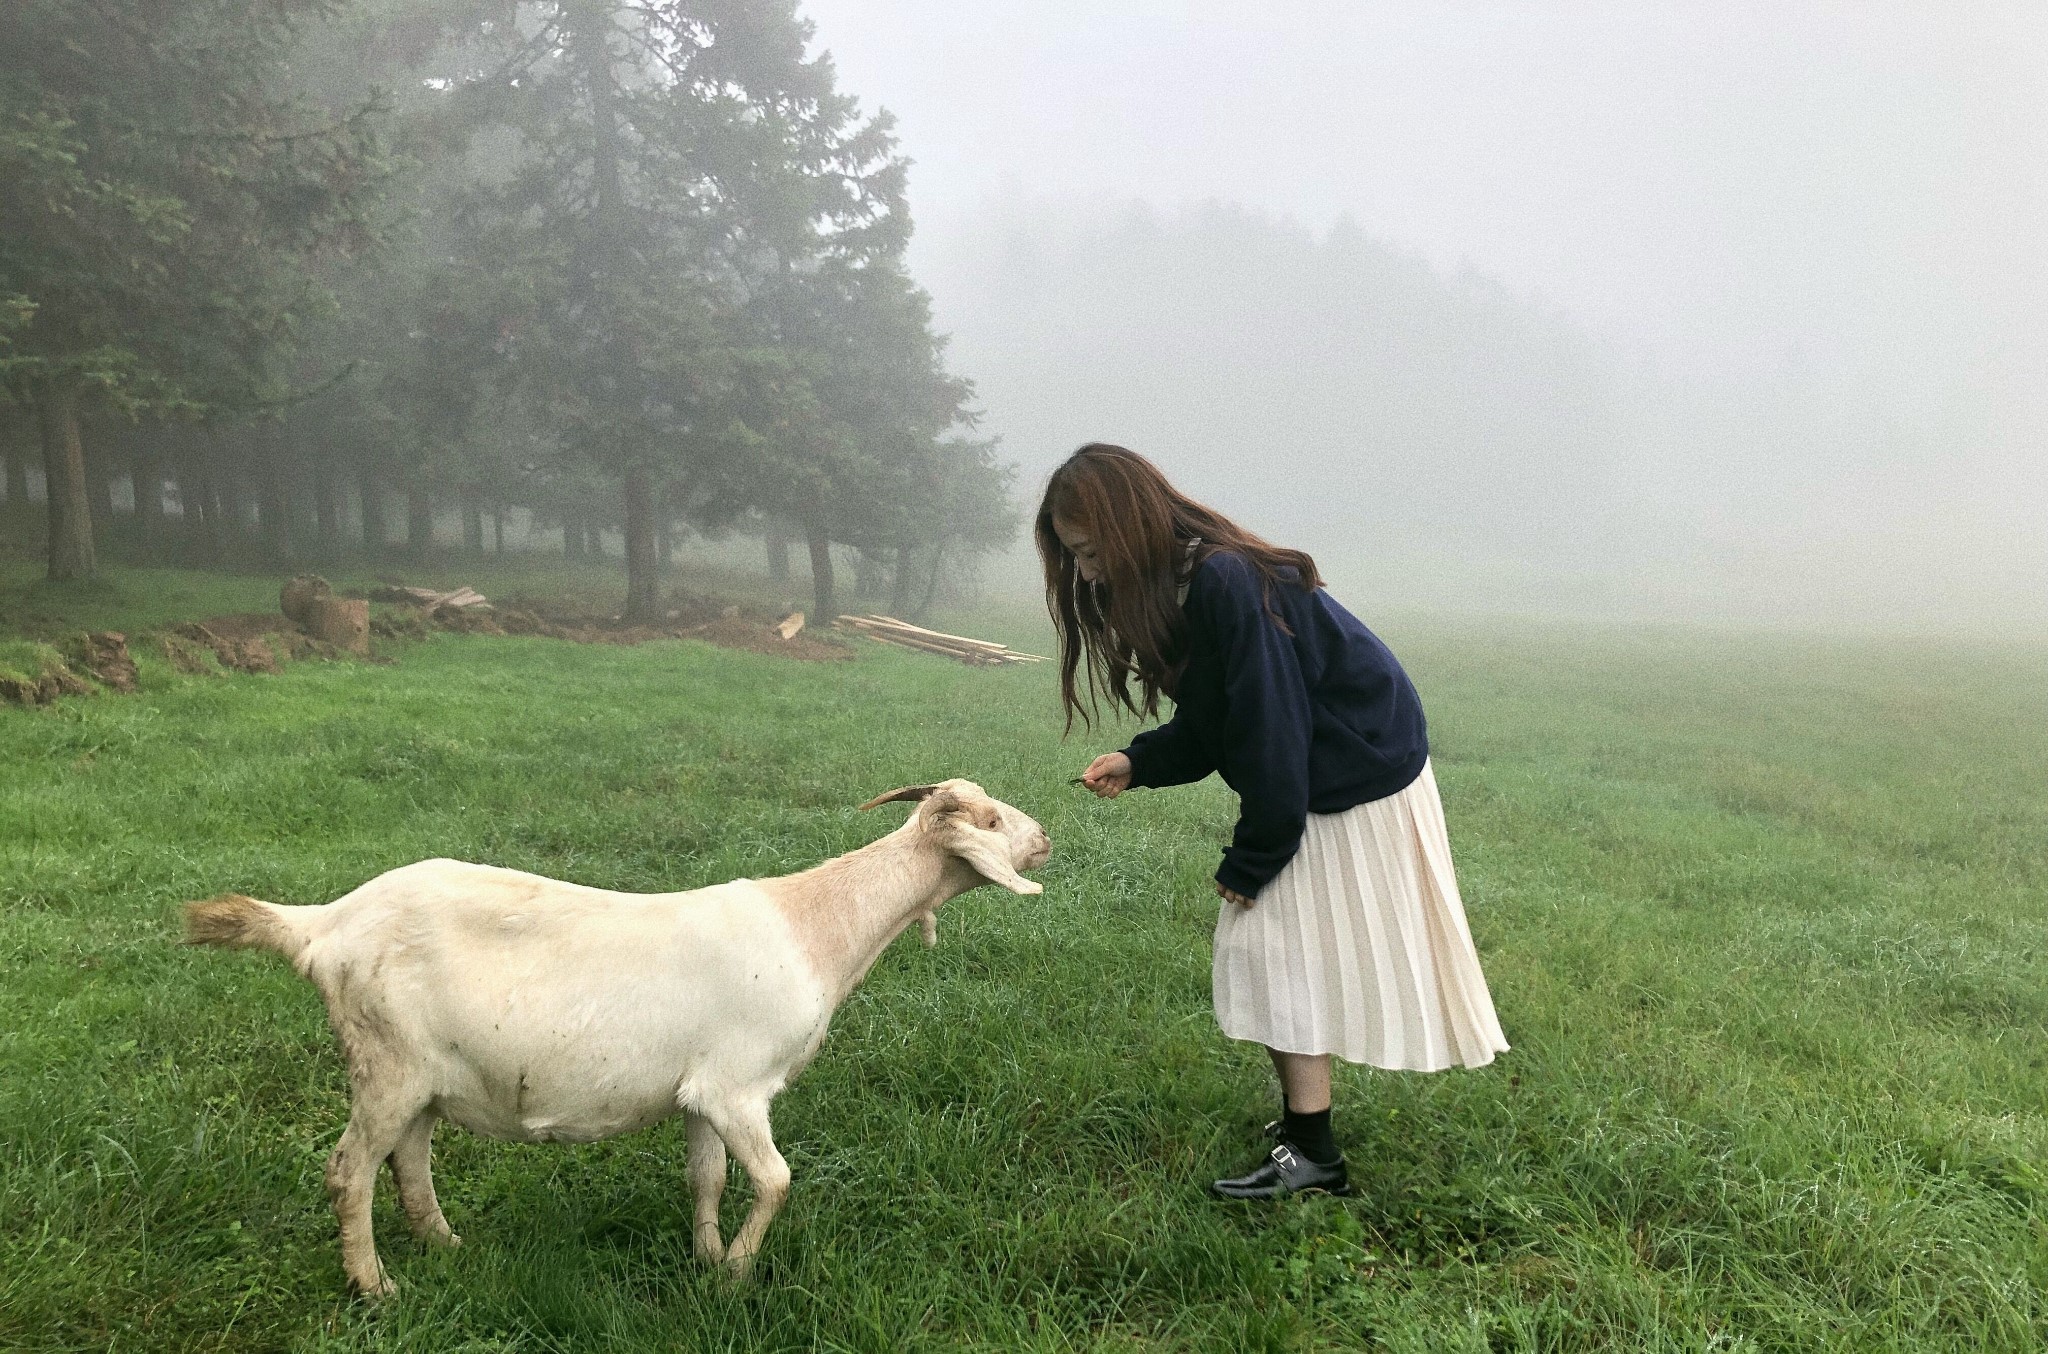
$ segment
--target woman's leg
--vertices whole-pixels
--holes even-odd
[[[1297,1192],[1349,1193],[1348,1172],[1331,1132],[1332,1060],[1329,1055],[1296,1054],[1267,1048],[1284,1091],[1283,1115],[1275,1127],[1278,1140],[1266,1160],[1244,1176],[1214,1182],[1212,1192],[1233,1199],[1273,1199]]]
[[[1311,1114],[1329,1111],[1332,1103],[1332,1060],[1330,1055],[1297,1054],[1267,1048],[1281,1085],[1287,1112],[1299,1114]]]

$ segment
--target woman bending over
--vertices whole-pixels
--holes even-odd
[[[1109,701],[1143,717],[1156,717],[1161,694],[1174,702],[1173,718],[1091,763],[1082,781],[1099,796],[1192,783],[1217,772],[1240,797],[1240,818],[1214,878],[1222,904],[1214,939],[1213,1002],[1224,1035],[1265,1046],[1283,1088],[1282,1116],[1267,1128],[1274,1145],[1254,1170],[1212,1186],[1223,1197],[1262,1200],[1300,1191],[1348,1192],[1348,1174],[1330,1124],[1332,1056],[1380,1068],[1420,1071],[1488,1064],[1506,1045],[1465,919],[1429,756],[1424,715],[1413,685],[1386,646],[1324,590],[1312,558],[1270,544],[1175,490],[1152,463],[1120,446],[1089,444],[1052,475],[1035,526],[1060,648],[1068,725]]]

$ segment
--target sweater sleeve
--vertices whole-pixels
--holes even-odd
[[[1241,799],[1240,818],[1216,878],[1224,887],[1253,899],[1297,853],[1306,824],[1310,794],[1309,757],[1312,733],[1311,705],[1293,642],[1268,613],[1259,576],[1240,557],[1219,556],[1214,589],[1205,590],[1206,618],[1218,640],[1223,660],[1226,710],[1219,758]]]
[[[1192,783],[1203,779],[1215,771],[1215,765],[1191,728],[1177,716],[1168,722],[1138,734],[1124,751],[1132,765],[1131,788],[1162,788]]]

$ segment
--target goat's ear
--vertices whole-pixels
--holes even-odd
[[[928,798],[939,788],[935,785],[924,785],[899,788],[874,798],[860,806],[860,811],[867,811],[887,803],[903,801],[922,801]]]
[[[1020,895],[1042,894],[1042,885],[1019,874],[1011,862],[1009,841],[1003,832],[977,826],[967,805],[949,791],[931,798],[920,811],[928,823],[941,834],[947,850],[963,860],[985,879]]]
[[[1020,895],[1038,895],[1044,891],[1041,884],[1018,873],[1008,859],[1007,840],[1000,834],[974,828],[962,828],[958,839],[952,845],[953,851],[989,881]]]

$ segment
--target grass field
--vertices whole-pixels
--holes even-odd
[[[1208,1010],[1209,873],[1234,805],[1218,785],[1097,803],[1064,783],[1107,738],[1063,743],[1046,669],[976,671],[897,651],[815,666],[676,641],[629,649],[453,635],[391,647],[396,665],[301,663],[274,677],[181,677],[145,660],[142,694],[0,710],[0,1340],[4,1350],[1517,1350],[2040,1349],[2048,1338],[2048,654],[1661,632],[1393,621],[1381,625],[1423,688],[1469,912],[1514,1051],[1481,1072],[1343,1075],[1337,1115],[1359,1196],[1254,1209],[1210,1202],[1203,1184],[1246,1163],[1274,1099],[1262,1056],[1220,1038]],[[902,811],[852,808],[880,788],[965,773],[1041,818],[1057,843],[1042,899],[978,890],[942,912],[937,951],[901,939],[844,1009],[819,1060],[776,1105],[777,1135],[797,1180],[753,1287],[734,1289],[692,1266],[681,1124],[585,1148],[506,1146],[442,1128],[436,1176],[462,1251],[416,1248],[385,1186],[377,1225],[401,1295],[379,1307],[347,1302],[319,1171],[347,1110],[344,1080],[313,991],[272,959],[175,946],[176,904],[229,888],[288,903],[326,901],[388,866],[448,854],[627,889],[674,889],[799,867],[877,836]],[[0,627],[37,633],[272,605],[276,580],[128,574],[84,594],[32,589],[0,577]],[[944,618],[1020,644],[1043,638],[1019,615]]]

